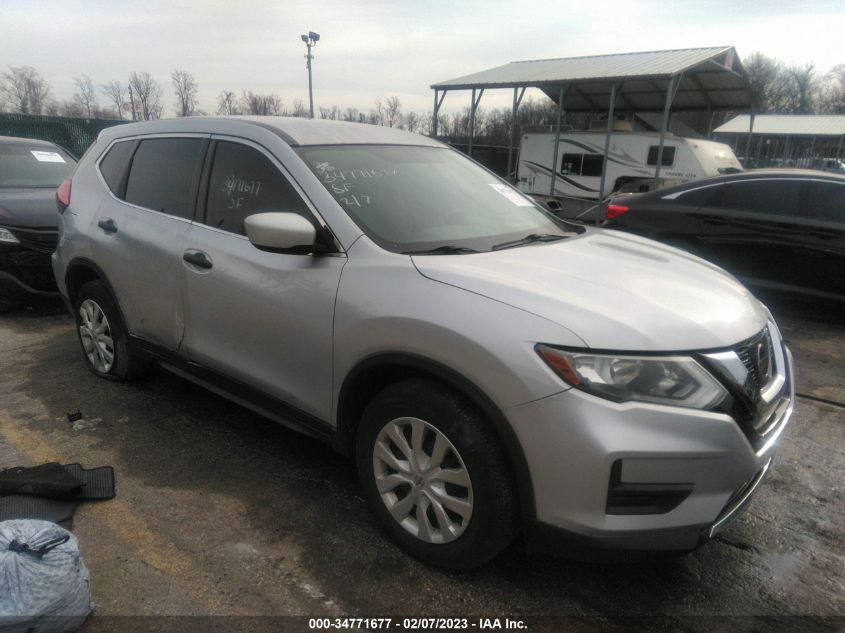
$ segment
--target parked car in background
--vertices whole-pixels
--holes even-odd
[[[51,265],[50,256],[56,246],[58,217],[55,195],[56,189],[74,168],[77,162],[68,152],[50,142],[14,137],[0,137],[0,311],[44,296],[58,296]]]
[[[420,135],[380,126],[282,117],[214,118],[201,117],[132,124],[105,129],[60,194],[60,241],[53,258],[57,284],[74,313],[85,362],[95,375],[115,381],[137,376],[150,361],[354,456],[364,494],[387,532],[406,550],[429,563],[458,569],[489,561],[522,530],[531,549],[558,549],[587,543],[615,548],[686,550],[715,535],[743,512],[769,467],[794,401],[791,356],[769,311],[732,277],[698,258],[636,236],[566,223],[454,149]]]
[[[777,169],[746,172],[692,182],[654,192],[611,199],[605,209],[605,227],[631,232],[677,246],[707,259],[724,268],[749,285],[845,300],[845,177],[818,171]]]

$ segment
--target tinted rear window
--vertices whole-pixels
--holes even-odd
[[[709,186],[707,187],[702,187],[689,191],[678,196],[677,201],[683,204],[693,206],[705,206],[711,202],[715,197],[718,191],[724,188],[719,186]]]
[[[798,217],[801,213],[801,203],[800,196],[803,180],[793,179],[762,179],[739,182],[734,182],[727,185],[719,207],[759,213]]]
[[[811,198],[811,203],[807,210],[808,216],[814,219],[838,221],[839,222],[845,222],[845,183],[841,184],[828,182],[813,181],[811,184],[812,193]]]
[[[125,200],[130,203],[157,211],[184,218],[192,217],[194,182],[198,175],[205,141],[201,139],[191,138],[146,139],[141,142],[133,158],[126,190]]]
[[[104,158],[101,160],[99,168],[105,180],[112,192],[119,197],[122,197],[123,193],[122,189],[124,176],[135,145],[135,141],[126,141],[116,143],[110,148]]]
[[[0,187],[47,188],[55,188],[68,176],[77,162],[69,154],[57,147],[22,143],[0,143]]]

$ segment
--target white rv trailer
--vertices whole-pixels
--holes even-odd
[[[670,133],[665,137],[660,181],[655,182],[654,177],[659,144],[659,133],[653,132],[614,131],[610,137],[604,193],[646,191],[743,169],[730,147],[722,143],[676,136]],[[551,165],[553,160],[555,133],[531,133],[522,135],[518,167],[518,182],[520,189],[531,195],[575,197],[593,200],[598,200],[604,150],[605,131],[562,132],[560,136],[557,171],[554,193],[551,192]]]

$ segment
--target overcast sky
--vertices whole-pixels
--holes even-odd
[[[335,104],[369,110],[377,96],[399,95],[405,110],[431,110],[433,95],[430,84],[516,60],[725,45],[736,46],[741,59],[757,51],[789,63],[814,64],[821,75],[845,59],[845,2],[828,0],[805,2],[729,0],[580,1],[576,2],[464,0],[367,1],[343,0],[211,0],[187,2],[152,0],[43,0],[0,0],[0,67],[32,65],[50,82],[56,99],[70,98],[74,92],[73,75],[89,74],[98,85],[112,79],[125,81],[131,71],[149,71],[164,87],[166,115],[172,115],[173,97],[169,71],[177,67],[191,71],[199,85],[199,106],[213,113],[220,90],[277,92],[288,107],[297,97],[307,104],[307,79],[301,34],[311,30],[321,34],[314,61],[315,107]],[[510,91],[486,92],[482,106],[510,105]],[[447,96],[444,108],[458,108],[469,104],[467,92]]]

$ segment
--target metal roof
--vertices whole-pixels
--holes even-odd
[[[559,86],[570,86],[563,106],[568,112],[608,110],[611,84],[619,84],[617,108],[639,111],[658,111],[663,109],[669,78],[682,75],[672,110],[745,109],[752,105],[744,70],[733,46],[715,47],[657,51],[579,57],[518,61],[435,84],[431,88],[438,90],[529,87],[538,87],[556,102],[559,96]]]
[[[755,115],[753,129],[753,134],[780,135],[827,136],[840,136],[845,135],[845,115]],[[747,134],[750,126],[750,115],[744,114],[735,117],[713,131],[716,133]]]

